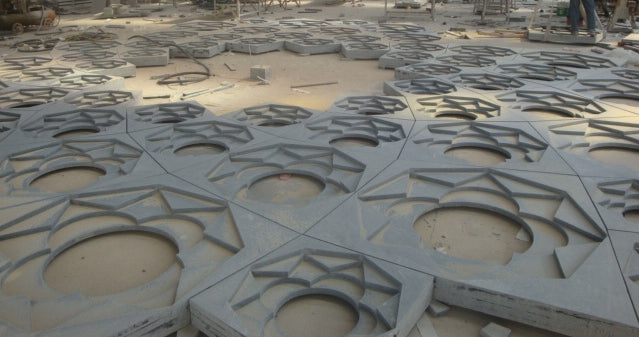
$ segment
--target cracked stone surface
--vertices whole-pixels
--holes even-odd
[[[348,336],[407,336],[431,302],[463,307],[575,337],[592,336],[625,337],[639,335],[639,180],[638,70],[625,68],[624,60],[586,53],[535,51],[469,43],[450,45],[423,27],[414,24],[374,23],[358,20],[258,19],[235,22],[191,21],[129,40],[61,42],[47,56],[9,56],[0,61],[0,318],[0,336],[169,336],[190,323],[207,335],[265,337],[286,335],[276,321],[280,308],[297,299],[321,294],[342,301],[357,313],[358,321]],[[345,58],[375,60],[384,68],[394,68],[395,79],[379,85],[379,94],[345,94],[324,112],[273,101],[218,116],[195,100],[141,106],[141,93],[124,89],[124,77],[135,76],[137,66],[149,66],[186,56],[176,45],[197,58],[212,58],[227,50],[255,54],[285,50],[304,55],[340,52]],[[115,273],[83,251],[114,239],[123,244],[129,239],[144,240],[121,248]],[[128,271],[123,260],[146,264],[142,251],[168,263],[153,270],[134,265]],[[70,277],[61,281],[55,278],[57,268],[68,268]],[[90,286],[101,281],[111,284],[98,292]],[[144,242],[162,242],[158,253]]]

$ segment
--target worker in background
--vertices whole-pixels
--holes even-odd
[[[568,11],[568,15],[570,19],[570,27],[572,35],[578,35],[579,31],[579,24],[581,17],[581,12],[580,7],[582,4],[586,15],[586,19],[588,34],[593,37],[596,35],[595,26],[595,9],[594,0],[570,0],[570,3]]]

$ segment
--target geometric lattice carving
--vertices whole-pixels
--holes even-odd
[[[227,116],[238,121],[251,123],[251,125],[260,126],[279,126],[296,124],[314,115],[311,111],[300,107],[288,105],[272,104],[266,104],[268,105],[263,105],[246,108],[239,111],[230,113]]]
[[[258,34],[262,34],[273,33],[281,31],[281,29],[276,27],[262,26],[251,26],[249,27],[238,27],[232,28],[231,27],[230,32],[237,34],[254,35]]]
[[[314,177],[322,182],[326,186],[316,198],[322,198],[354,192],[358,185],[365,167],[365,165],[333,148],[329,147],[289,144],[275,144],[234,153],[231,154],[228,161],[222,163],[211,170],[206,176],[209,181],[225,189],[238,190],[238,183],[242,189],[249,186],[262,177],[285,173],[302,173]]]
[[[232,257],[243,248],[244,244],[225,202],[173,186],[153,185],[115,189],[51,199],[25,205],[25,212],[17,215],[5,210],[0,211],[0,239],[15,245],[28,240],[33,246],[23,254],[9,254],[7,272],[2,279],[0,310],[26,313],[15,320],[24,325],[22,330],[26,333],[76,324],[95,323],[97,317],[101,320],[127,315],[127,322],[135,322],[135,327],[110,326],[109,331],[126,336],[141,326],[152,326],[160,324],[152,317],[157,314],[157,309],[188,300],[201,282],[227,260]],[[132,232],[156,234],[172,242],[177,249],[174,261],[163,274],[150,281],[126,291],[100,296],[89,296],[78,292],[68,295],[51,288],[43,279],[43,273],[50,261],[75,244],[106,234],[128,233]],[[19,302],[7,300],[16,297],[28,300]],[[111,216],[119,221],[108,220]],[[43,305],[50,310],[42,310]]]
[[[548,128],[551,134],[557,135],[557,143],[555,147],[564,150],[579,154],[586,154],[593,149],[602,148],[621,148],[631,150],[639,150],[639,124],[635,124],[618,121],[588,119],[590,120],[580,120],[551,126]]]
[[[336,40],[344,42],[352,42],[367,43],[377,41],[381,39],[380,37],[376,36],[368,35],[349,34],[345,35],[339,35],[335,37]]]
[[[132,92],[111,90],[106,90],[104,91],[85,92],[67,101],[66,102],[79,108],[93,108],[117,105],[134,99],[135,98]]]
[[[6,137],[17,125],[21,115],[17,113],[13,113],[9,111],[4,111],[0,110],[0,141]]]
[[[569,193],[554,186],[549,186],[514,175],[491,169],[460,168],[431,169],[427,168],[411,168],[389,179],[376,182],[359,194],[359,199],[370,208],[367,219],[377,219],[360,224],[360,232],[367,240],[386,246],[400,245],[418,248],[425,251],[430,256],[436,255],[437,261],[448,268],[453,268],[460,278],[478,272],[466,267],[485,263],[484,269],[494,265],[488,261],[467,260],[449,256],[421,242],[413,230],[413,223],[419,216],[438,209],[453,207],[466,207],[495,211],[517,223],[528,233],[532,244],[526,251],[512,256],[507,266],[534,277],[568,278],[584,259],[562,259],[562,250],[573,245],[595,245],[607,237],[606,231],[582,209]],[[533,265],[556,265],[547,269],[529,268]]]
[[[30,68],[23,70],[21,76],[17,79],[12,79],[13,81],[17,80],[21,82],[39,81],[46,80],[55,79],[73,74],[74,72],[73,68],[59,67],[45,67],[41,68]]]
[[[593,56],[579,53],[560,52],[540,51],[538,52],[530,52],[521,54],[522,56],[527,58],[534,62],[544,63],[550,65],[589,69],[594,68],[609,68],[618,66],[613,62],[606,58]]]
[[[398,99],[390,97],[376,96],[352,96],[339,100],[333,104],[331,111],[345,112],[363,115],[379,115],[394,114],[408,108],[408,107],[405,103]]]
[[[500,101],[511,103],[511,108],[519,109],[523,111],[540,110],[558,113],[564,116],[575,118],[584,118],[590,116],[590,114],[601,114],[607,110],[595,102],[591,99],[584,98],[579,96],[553,91],[514,90],[497,96]]]
[[[614,98],[639,99],[639,82],[635,81],[619,79],[603,79],[600,78],[596,79],[581,79],[577,81],[576,86],[572,86],[570,89],[576,92],[598,99]]]
[[[222,146],[226,149],[231,149],[236,146],[244,145],[253,139],[249,129],[246,126],[225,121],[217,120],[212,121],[194,122],[183,122],[160,130],[145,137],[147,145],[152,152],[168,152],[172,153],[187,146],[198,144],[205,144],[218,145]]]
[[[15,70],[21,70],[29,68],[38,67],[43,65],[52,61],[52,59],[47,57],[37,56],[20,56],[18,57],[5,57],[0,64],[0,71]]]
[[[495,65],[496,61],[490,58],[484,56],[471,54],[471,55],[460,54],[456,55],[449,55],[438,57],[437,59],[440,63],[452,66],[461,67],[483,67]]]
[[[488,90],[506,90],[519,88],[525,85],[524,83],[514,78],[506,76],[487,73],[461,73],[453,76],[449,78],[450,81],[461,86],[470,87],[475,89]]]
[[[105,75],[90,75],[86,74],[84,75],[77,75],[64,77],[52,83],[52,86],[63,88],[75,89],[79,89],[86,88],[92,86],[103,84],[113,79],[112,77]]]
[[[0,176],[4,183],[10,185],[8,189],[9,193],[16,190],[28,190],[31,182],[47,173],[62,169],[83,166],[95,167],[104,170],[107,179],[127,174],[132,171],[143,152],[118,140],[85,140],[79,141],[65,140],[59,142],[49,143],[8,155],[0,164],[1,169]]]
[[[139,107],[136,107],[134,111],[136,121],[149,122],[154,124],[161,123],[177,123],[191,119],[197,118],[202,116],[207,109],[195,103],[185,102],[183,103],[169,103]]]
[[[24,89],[19,89],[5,92],[0,95],[0,108],[30,107],[47,103],[61,99],[66,96],[69,92],[61,89],[53,88],[28,88]]]
[[[238,25],[234,23],[218,21],[191,21],[177,24],[176,27],[184,30],[201,31],[212,31],[221,29],[234,27]]]
[[[63,61],[85,61],[100,60],[104,60],[112,58],[118,54],[112,51],[100,49],[89,49],[87,50],[81,50],[66,54],[62,55]]]
[[[501,64],[497,66],[498,71],[503,74],[508,76],[525,79],[548,81],[557,81],[573,79],[577,78],[577,73],[567,69],[560,67],[549,65],[539,64],[520,63],[516,64]]]
[[[41,137],[45,136],[54,137],[60,134],[76,131],[81,131],[90,130],[96,132],[100,132],[105,130],[110,127],[118,124],[124,120],[124,116],[115,110],[99,109],[77,109],[77,110],[54,112],[42,115],[25,123],[20,129],[28,135],[34,137]]]
[[[389,95],[393,94],[387,90],[388,87],[390,91],[394,91],[398,94],[405,93],[431,95],[438,95],[450,93],[456,91],[455,85],[436,78],[419,78],[419,79],[385,82],[385,93]]]
[[[598,189],[606,195],[599,200],[597,200],[598,204],[610,209],[618,209],[621,214],[630,211],[635,211],[639,210],[639,190],[639,180],[635,179],[621,179],[623,180],[608,181],[597,185]]]
[[[548,145],[543,141],[519,129],[476,122],[457,122],[455,123],[429,124],[425,129],[417,133],[413,140],[414,144],[422,144],[441,153],[445,153],[451,149],[468,147],[489,149],[503,154],[507,161],[539,162]]]
[[[440,51],[446,48],[438,44],[433,44],[421,42],[409,41],[402,41],[393,45],[393,48],[396,49],[406,51],[412,51],[431,52]]]
[[[625,69],[621,69],[613,70],[610,72],[614,74],[614,75],[625,78],[631,80],[639,80],[639,70],[635,70],[624,68]]]
[[[329,25],[330,23],[321,20],[299,19],[289,19],[285,20],[280,20],[278,25],[285,27],[297,29],[300,28],[308,28],[323,27]]]
[[[501,110],[501,106],[475,97],[467,97],[447,95],[423,98],[417,99],[417,103],[423,107],[418,109],[418,111],[433,115],[435,117],[451,117],[467,119],[488,118],[500,116]]]
[[[371,140],[376,143],[389,142],[395,142],[404,139],[406,136],[401,125],[389,121],[371,117],[354,115],[356,116],[334,116],[314,121],[306,124],[306,128],[313,131],[308,139],[327,139],[329,142],[337,139],[348,138],[362,138]]]
[[[468,54],[481,56],[496,57],[503,57],[517,54],[513,50],[506,48],[490,46],[480,45],[462,45],[448,49],[452,52],[462,54]]]
[[[403,79],[418,78],[434,76],[441,75],[447,75],[459,73],[462,71],[460,68],[454,66],[428,63],[416,63],[408,66],[397,68],[395,75],[396,79]]]
[[[114,69],[120,67],[126,66],[127,62],[123,60],[111,59],[106,60],[94,60],[83,62],[76,64],[77,67],[89,71],[99,69]]]
[[[401,318],[399,310],[400,298],[407,300],[402,295],[402,283],[394,277],[392,272],[386,271],[364,256],[342,252],[317,249],[302,249],[254,264],[249,271],[233,277],[232,283],[226,282],[223,287],[233,287],[226,291],[217,286],[216,292],[205,297],[209,300],[203,306],[197,305],[192,309],[198,319],[207,322],[205,329],[208,333],[227,336],[282,336],[287,336],[276,327],[275,318],[279,308],[291,299],[308,294],[322,294],[341,299],[350,304],[357,311],[360,321],[347,336],[380,336],[395,328]],[[219,321],[219,317],[233,317],[236,319]]]
[[[89,40],[90,41],[74,41],[66,43],[60,43],[55,46],[55,50],[75,51],[92,50],[109,49],[113,49],[118,47],[122,45],[122,43],[118,41],[114,40],[97,40],[93,41]]]

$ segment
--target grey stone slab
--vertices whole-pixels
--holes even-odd
[[[207,40],[200,40],[198,41],[194,41],[178,44],[177,47],[174,46],[169,49],[170,57],[181,58],[186,58],[190,57],[199,58],[210,58],[215,56],[221,53],[226,50],[226,43],[219,43],[215,41]]]
[[[428,162],[435,161],[445,163],[489,167],[495,167],[519,170],[568,174],[575,173],[562,159],[559,155],[535,129],[527,123],[495,122],[482,121],[441,121],[417,122],[401,155],[403,159]]]
[[[416,120],[452,119],[461,120],[489,119],[512,120],[513,116],[504,114],[504,109],[500,102],[489,96],[476,93],[467,89],[459,89],[448,94],[432,95],[406,95],[406,99],[414,115]]]
[[[605,239],[591,254],[571,277],[563,282],[553,282],[553,280],[519,280],[508,282],[501,280],[471,280],[464,286],[457,282],[438,282],[439,289],[435,289],[435,298],[445,300],[452,304],[480,311],[571,336],[632,336],[638,334],[637,319],[632,309],[625,287],[620,284],[621,276],[617,264],[610,262],[614,257],[609,240]],[[514,296],[498,300],[493,296],[499,293],[512,293]],[[599,289],[590,291],[588,296],[583,296],[583,291],[588,289]],[[540,307],[530,303],[543,303]],[[527,308],[526,314],[522,313],[523,308]]]
[[[246,145],[262,143],[266,139],[272,136],[251,128],[242,124],[215,116],[211,115],[181,122],[170,125],[162,125],[156,128],[144,129],[130,134],[157,162],[169,172],[191,166],[201,162],[215,163],[225,159],[228,153],[237,150]]]
[[[331,39],[317,38],[306,38],[294,39],[285,41],[284,45],[285,49],[299,54],[305,54],[312,55],[319,54],[336,53],[341,51],[342,44]]]
[[[527,60],[527,62],[542,63],[549,65],[564,67],[571,69],[587,69],[610,68],[622,66],[627,62],[624,60],[596,55],[564,51],[540,51],[526,51],[519,54],[515,60],[517,62]]]
[[[241,38],[235,41],[227,42],[227,49],[231,51],[244,53],[251,54],[259,54],[276,51],[282,50],[284,47],[284,42],[273,38],[261,37],[252,37],[248,38]]]
[[[14,208],[2,209],[2,240],[7,241],[28,239],[31,244],[27,250],[12,250],[8,267],[0,272],[5,281],[0,296],[0,313],[26,310],[21,319],[28,318],[30,325],[22,327],[21,332],[35,336],[76,336],[120,334],[131,335],[165,336],[189,324],[188,300],[197,294],[295,237],[293,232],[214,196],[169,174],[143,179],[137,178],[81,193],[21,205],[24,215],[15,219],[9,216]],[[88,297],[78,293],[66,295],[50,288],[37,275],[47,262],[75,243],[107,233],[128,232],[132,230],[155,233],[175,243],[178,251],[174,265],[163,274],[148,283],[120,292],[97,297]],[[131,223],[98,221],[105,216],[123,216]],[[168,304],[154,305],[167,292],[175,296]],[[28,299],[17,306],[16,295]],[[42,266],[36,269],[24,267],[33,264]],[[167,277],[177,271],[177,279]],[[93,225],[85,226],[95,216]],[[30,331],[34,327],[41,327],[40,331]],[[57,230],[62,226],[66,227],[64,231]],[[28,286],[15,288],[16,284]]]
[[[140,104],[142,101],[142,95],[140,91],[112,90],[93,90],[89,89],[89,90],[68,94],[70,95],[65,96],[63,101],[64,103],[77,108],[102,108],[107,107],[111,108],[135,106]]]
[[[297,29],[313,29],[313,28],[329,26],[331,24],[328,22],[323,20],[319,20],[302,18],[303,19],[289,19],[279,20],[278,25],[286,28]]]
[[[578,118],[598,118],[631,116],[635,115],[627,111],[610,105],[606,105],[602,102],[582,95],[573,91],[563,90],[557,86],[553,87],[526,87],[494,95],[504,107],[516,113],[525,120],[532,121],[554,120]]]
[[[452,304],[574,336],[588,335],[588,331],[599,331],[620,336],[637,333],[637,322],[624,289],[616,264],[609,262],[613,255],[604,227],[591,200],[577,177],[557,174],[457,167],[441,163],[421,166],[415,162],[400,160],[389,167],[362,190],[312,228],[306,234],[343,246],[432,274],[437,277],[436,299]],[[444,249],[434,249],[415,234],[414,227],[422,214],[452,207],[482,209],[509,217],[528,231],[532,240],[531,246],[523,252],[514,253],[506,265],[451,255]],[[600,289],[584,297],[582,289]],[[587,328],[583,319],[590,319]],[[487,243],[479,246],[491,247]]]
[[[637,283],[639,279],[639,251],[637,250],[639,246],[639,234],[635,232],[634,233],[622,231],[613,230],[609,231],[613,247],[629,294],[634,306],[635,310],[639,310],[639,284]]]
[[[301,296],[319,294],[340,299],[350,304],[359,314],[359,324],[346,336],[406,336],[422,314],[429,300],[433,280],[430,276],[310,238],[300,237],[266,256],[255,263],[190,300],[193,325],[205,333],[213,335],[240,336],[285,335],[275,325],[274,319],[280,307],[290,300]],[[278,287],[271,287],[270,281],[275,281]],[[361,317],[367,317],[369,322],[365,322]]]
[[[328,112],[337,113],[349,113],[368,116],[383,116],[390,119],[394,119],[415,120],[413,114],[406,100],[402,97],[384,96],[349,96],[337,100],[328,110]]]
[[[386,69],[394,69],[400,67],[422,62],[434,58],[432,54],[425,51],[390,51],[379,58],[378,67]]]
[[[21,118],[21,114],[19,112],[15,112],[9,109],[2,109],[0,112],[0,143],[13,132],[16,128]]]
[[[511,330],[507,328],[492,322],[480,329],[480,336],[483,337],[509,337],[511,333]]]
[[[229,28],[237,27],[237,23],[222,21],[193,20],[191,21],[185,22],[177,24],[176,28],[193,31],[200,32],[205,32],[223,30]]]
[[[537,122],[531,123],[538,131],[559,154],[580,176],[605,177],[632,177],[636,175],[638,169],[628,159],[635,155],[637,146],[637,141],[633,135],[639,130],[639,117],[627,117],[622,119],[586,119],[563,121]]]
[[[526,83],[514,77],[496,74],[489,70],[480,69],[472,71],[466,70],[459,73],[453,74],[446,76],[440,76],[453,83],[458,87],[464,87],[473,90],[477,90],[484,93],[494,94],[504,91],[508,91],[524,87]]]
[[[164,66],[168,64],[169,60],[169,48],[151,48],[141,49],[137,48],[135,49],[131,49],[125,50],[118,54],[117,58],[124,60],[129,63],[133,64],[137,67]]]
[[[43,87],[23,85],[13,85],[13,86],[0,90],[0,108],[27,109],[31,108],[42,109],[43,105],[64,99],[71,93],[71,91],[52,87]]]
[[[125,88],[123,77],[99,74],[81,73],[76,73],[76,74],[65,76],[51,81],[50,86],[58,88],[67,89],[83,90],[87,89],[94,90],[117,90]]]
[[[462,71],[461,67],[433,62],[421,62],[402,67],[395,68],[395,79],[402,80],[424,78],[430,77],[436,75],[448,75],[458,73]]]
[[[34,181],[47,175],[69,169],[85,168],[99,170],[102,174],[92,185],[96,186],[112,184],[114,180],[122,176],[136,174],[144,176],[161,174],[165,172],[159,165],[130,138],[123,134],[114,134],[59,140],[43,138],[40,143],[18,143],[0,151],[0,165],[2,169],[0,175],[2,182],[1,194],[36,194],[57,193],[53,191],[43,191],[31,185]]]
[[[264,132],[279,136],[286,136],[294,129],[298,129],[298,125],[316,114],[321,113],[318,111],[298,106],[282,104],[271,103],[249,107],[222,115],[225,118],[253,126],[254,128]]]
[[[71,138],[91,134],[98,134],[102,135],[123,133],[126,131],[125,112],[123,108],[115,108],[93,109],[89,108],[79,109],[70,108],[65,105],[59,105],[38,113],[34,113],[30,118],[21,121],[16,132],[8,141],[14,143],[26,143],[42,141],[54,141],[54,138]]]
[[[133,77],[136,75],[136,66],[133,64],[121,59],[108,59],[104,60],[92,60],[77,62],[74,66],[89,73],[106,75],[110,76]]]
[[[494,46],[483,44],[479,45],[475,44],[462,44],[454,46],[449,46],[446,51],[447,54],[472,55],[481,56],[491,58],[496,58],[503,59],[514,58],[518,54],[515,50],[508,48],[504,47]]]
[[[636,103],[639,99],[639,81],[616,77],[607,74],[605,70],[589,78],[580,78],[567,84],[566,88],[586,97],[600,101],[602,104],[611,105],[629,112],[628,116],[632,114],[636,115]]]
[[[606,226],[610,230],[615,230],[639,233],[639,224],[636,219],[637,206],[636,195],[636,190],[638,182],[635,178],[637,175],[632,175],[625,178],[610,179],[586,177],[582,178],[583,183],[594,202]]]
[[[422,78],[394,81],[386,81],[383,85],[383,91],[385,95],[396,96],[405,96],[406,94],[423,95],[438,95],[452,93],[456,91],[457,89],[455,85],[449,81],[433,77],[429,78]]]
[[[512,62],[508,63],[500,63],[492,70],[495,72],[520,79],[526,81],[532,81],[539,84],[547,84],[559,81],[573,80],[576,79],[581,70],[566,67],[549,65],[543,63],[525,62]]]
[[[165,103],[142,106],[133,106],[127,109],[127,127],[128,133],[151,128],[156,128],[165,124],[174,124],[199,118],[213,116],[213,113],[208,110],[203,106],[195,101],[182,101],[184,102]]]
[[[348,152],[308,141],[285,140],[274,138],[266,141],[261,144],[229,153],[228,158],[219,164],[203,163],[173,173],[223,197],[281,224],[299,232],[304,232],[341,203],[388,165],[386,160],[371,160],[372,152]],[[301,177],[317,186],[313,193],[305,196],[293,196],[289,190],[296,191],[297,187],[294,179],[290,184],[286,182],[291,176]],[[259,192],[259,182],[266,178],[279,178],[280,184],[272,186],[272,190],[267,196]]]
[[[343,42],[341,51],[343,56],[346,58],[356,60],[377,60],[383,55],[390,51],[390,47],[386,44],[378,42]]]

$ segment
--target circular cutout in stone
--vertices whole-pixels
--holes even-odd
[[[330,141],[330,145],[340,148],[349,147],[375,147],[378,145],[378,141],[367,138],[361,137],[344,137],[342,138],[338,138]]]
[[[439,118],[453,119],[462,120],[474,120],[477,118],[473,116],[468,114],[454,113],[440,113],[442,114],[438,114],[434,117]]]
[[[631,106],[634,107],[639,107],[639,100],[638,98],[634,98],[630,96],[617,97],[613,96],[605,96],[597,98],[608,103],[618,104]]]
[[[99,235],[79,242],[66,249],[56,256],[47,266],[44,273],[44,280],[52,288],[66,294],[79,292],[89,297],[113,294],[122,292],[150,282],[166,271],[175,261],[175,257],[178,251],[176,246],[169,240],[159,235],[140,231],[126,231]]]
[[[421,238],[422,243],[445,254],[461,258],[505,265],[509,262],[514,253],[523,253],[530,247],[531,242],[517,239],[516,236],[522,228],[517,222],[497,213],[479,208],[467,207],[456,207],[454,208],[441,208],[433,210],[419,217],[413,225],[414,230]]]
[[[16,109],[23,108],[28,108],[38,106],[45,103],[46,102],[22,102],[24,103],[19,103],[8,107]]]
[[[268,120],[258,124],[257,126],[266,127],[281,127],[291,125],[295,123],[293,123],[288,121],[274,120]]]
[[[100,131],[97,129],[88,128],[84,129],[76,129],[64,131],[56,134],[52,137],[59,139],[68,139],[97,133]]]
[[[98,168],[85,166],[77,166],[75,167],[65,168],[49,172],[42,175],[33,180],[28,186],[39,189],[43,191],[52,192],[61,192],[79,189],[95,183],[99,178],[105,174],[104,170]]]
[[[186,156],[207,155],[218,154],[226,151],[227,149],[223,146],[217,144],[209,143],[197,143],[193,144],[190,144],[179,148],[174,151],[174,154],[178,156]]]
[[[589,150],[588,154],[592,157],[604,163],[608,164],[619,165],[624,166],[632,170],[639,170],[639,149],[634,149],[618,147],[600,147]]]
[[[534,108],[524,109],[525,113],[529,113],[539,117],[546,118],[556,118],[557,116],[564,117],[575,117],[577,116],[573,116],[566,112],[562,111],[558,109],[554,109],[550,107],[549,107],[545,109],[543,108]]]
[[[316,178],[306,175],[298,174],[280,173],[261,178],[249,186],[247,193],[248,198],[257,201],[282,204],[295,204],[301,201],[309,200],[320,194],[324,190],[325,184]]]
[[[445,155],[455,157],[463,160],[475,165],[484,166],[492,166],[500,164],[510,158],[510,154],[484,147],[470,146],[461,146],[459,147],[455,147],[445,151]]]
[[[289,337],[338,337],[345,336],[355,328],[359,318],[357,312],[349,303],[335,296],[313,294],[297,297],[285,303],[278,311],[275,318],[276,323],[282,332]]]
[[[627,220],[634,222],[639,223],[639,209],[635,209],[631,210],[625,211],[623,213],[623,217]]]

